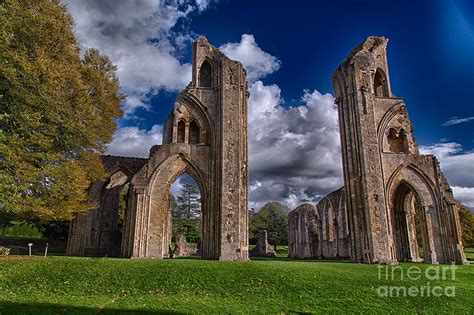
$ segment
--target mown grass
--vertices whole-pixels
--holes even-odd
[[[474,310],[474,266],[458,266],[454,281],[448,273],[448,279],[428,281],[424,276],[417,280],[401,279],[399,270],[391,277],[379,279],[379,266],[343,262],[311,261],[305,260],[287,261],[281,258],[243,262],[223,262],[194,259],[153,260],[77,258],[69,257],[35,257],[30,259],[0,259],[0,313],[139,313],[143,312],[168,313],[300,313],[304,312],[317,313],[441,313],[472,314]],[[428,282],[433,286],[455,286],[455,297],[408,297],[379,297],[376,289],[385,286],[426,286]],[[402,264],[401,268],[405,274],[409,267],[416,266],[424,273],[431,265],[419,264]]]
[[[469,248],[465,249],[466,258],[471,261],[474,261],[474,248]]]
[[[284,245],[280,245],[278,246],[276,251],[277,257],[287,257],[288,255],[288,246]],[[251,244],[250,246],[249,244],[249,250],[250,250],[254,249],[256,245]],[[272,247],[273,249],[273,246]]]

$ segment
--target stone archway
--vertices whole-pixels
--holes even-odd
[[[395,254],[397,261],[412,261],[419,262],[423,261],[424,253],[424,249],[427,248],[426,243],[426,235],[425,231],[426,225],[426,217],[424,216],[422,200],[415,190],[406,181],[401,181],[395,191],[391,216],[393,229]]]
[[[206,178],[203,176],[201,171],[188,158],[181,154],[167,159],[155,172],[151,182],[149,208],[148,233],[145,256],[155,258],[160,258],[167,257],[171,236],[170,237],[171,227],[169,205],[169,193],[172,183],[180,176],[185,173],[189,174],[197,184],[201,193],[202,229],[203,236],[202,240],[203,258],[208,258],[210,245],[218,240],[214,239],[213,226],[209,224],[216,219],[209,209]]]
[[[247,87],[245,71],[241,64],[230,60],[209,44],[205,38],[200,37],[193,47],[193,80],[178,97],[170,114],[164,124],[162,145],[152,146],[146,165],[133,177],[131,185],[130,207],[127,213],[127,222],[122,243],[122,256],[138,258],[162,258],[168,256],[169,233],[170,227],[168,211],[169,207],[168,193],[171,183],[186,171],[198,184],[202,198],[202,259],[237,260],[248,260],[248,166],[247,135]],[[200,71],[200,65],[207,61],[204,71]],[[206,82],[205,86],[200,86],[201,79]],[[217,82],[221,82],[216,86],[212,85]],[[218,68],[212,65],[219,64]]]
[[[436,197],[430,181],[413,165],[401,165],[394,173],[389,181],[388,190],[389,227],[391,231],[392,239],[392,255],[394,260],[399,261],[405,261],[437,263],[439,258],[443,260],[443,248],[440,234],[439,223],[439,208],[436,202]]]
[[[130,184],[133,174],[137,172],[146,163],[146,159],[107,156],[103,156],[102,161],[108,177],[104,180],[93,183],[89,188],[89,200],[96,203],[98,207],[90,212],[77,213],[71,222],[68,239],[67,255],[90,256],[102,256],[115,257],[121,255],[121,241],[129,204],[128,200]]]
[[[167,245],[169,241],[169,191],[171,183],[183,173],[188,173],[198,185],[201,193],[202,215],[202,258],[220,260],[248,260],[248,166],[247,109],[248,87],[245,70],[242,64],[228,58],[202,36],[193,44],[192,81],[179,95],[170,114],[163,125],[163,141],[151,148],[147,159],[135,159],[119,157],[104,157],[104,160],[123,163],[127,171],[127,184],[129,188],[126,202],[125,221],[122,236],[120,255],[124,257],[143,258],[162,258],[167,255]],[[75,220],[73,224],[77,222],[78,228],[73,227],[70,239],[69,253],[84,255],[84,245],[82,241],[84,234],[90,235],[94,233],[89,216]],[[106,204],[95,212],[103,213],[118,200],[116,193],[112,201],[107,198]],[[101,196],[97,191],[101,186],[94,184],[91,194]],[[114,174],[110,167],[106,167],[110,175]],[[120,240],[116,242],[120,247]]]

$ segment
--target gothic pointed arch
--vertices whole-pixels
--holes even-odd
[[[390,224],[391,233],[393,237],[392,252],[393,256],[399,261],[422,261],[421,256],[424,256],[424,261],[436,264],[439,260],[444,261],[444,247],[441,232],[441,223],[439,219],[440,206],[433,182],[416,165],[405,163],[398,167],[389,180],[387,186],[387,194]],[[419,250],[423,247],[423,253]]]
[[[450,200],[454,197],[446,182],[435,157],[431,155],[421,155],[413,133],[413,129],[404,100],[392,95],[388,73],[387,49],[388,39],[380,36],[370,36],[350,52],[347,57],[339,66],[333,76],[333,84],[336,94],[341,140],[347,210],[351,244],[351,260],[370,263],[393,263],[399,260],[414,259],[413,235],[416,225],[412,218],[397,217],[401,223],[404,219],[408,230],[397,228],[399,233],[410,233],[409,247],[398,238],[398,243],[405,244],[403,250],[395,256],[394,249],[394,219],[391,215],[395,206],[404,211],[409,208],[423,207],[421,212],[426,214],[426,222],[429,244],[428,261],[451,262],[464,263],[465,259],[459,237],[460,223],[456,215],[456,207],[451,203],[443,203],[442,200]]]
[[[199,70],[199,77],[198,81],[199,83],[199,87],[206,88],[211,88],[212,86],[212,67],[211,62],[207,59],[205,59],[201,64]]]
[[[195,97],[189,93],[182,93],[175,103],[174,110],[165,123],[164,138],[164,143],[184,143],[206,145],[212,145],[214,132],[207,108]]]
[[[189,143],[192,144],[199,144],[201,139],[200,138],[200,134],[201,134],[200,130],[200,126],[197,120],[196,119],[192,119],[189,125]]]
[[[385,73],[381,68],[377,68],[373,79],[373,87],[374,95],[378,97],[390,97],[389,93],[387,77]]]
[[[201,204],[203,220],[203,231],[205,231],[203,241],[203,253],[210,250],[213,244],[209,244],[210,240],[208,232],[215,232],[214,227],[209,224],[210,215],[208,197],[207,179],[197,165],[190,156],[184,153],[181,153],[170,156],[154,169],[150,179],[148,208],[147,223],[146,236],[147,242],[143,250],[146,257],[162,258],[167,256],[171,238],[169,199],[169,194],[170,188],[174,181],[180,176],[185,173],[191,176],[197,184],[201,193]]]

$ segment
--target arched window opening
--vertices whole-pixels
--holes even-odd
[[[185,132],[186,126],[184,121],[182,120],[178,122],[177,131],[177,142],[180,143],[184,143],[185,141]]]
[[[401,148],[400,153],[409,153],[408,135],[404,129],[402,129],[401,131],[400,129],[399,135]]]
[[[398,261],[422,261],[424,258],[424,245],[425,243],[423,230],[424,222],[422,207],[416,198],[415,193],[410,186],[403,182],[402,182],[397,189],[394,195],[392,221],[393,219],[393,224],[396,255]]]
[[[169,242],[168,247],[168,253],[170,257],[189,256],[197,256],[201,255],[202,226],[201,193],[197,184],[189,174],[185,173],[177,178],[170,188],[169,195],[169,208],[170,212],[167,233]]]
[[[189,143],[192,144],[196,144],[200,143],[200,129],[198,123],[194,120],[190,123],[189,128]]]
[[[409,153],[408,137],[407,134],[404,129],[398,131],[395,129],[391,128],[388,133],[387,138],[388,145],[389,147],[389,151],[393,153]]]
[[[202,64],[200,68],[199,77],[199,86],[201,87],[210,88],[212,83],[212,71],[210,63],[206,60]]]
[[[377,70],[374,77],[374,90],[375,96],[382,97],[389,97],[386,75],[385,74],[381,69],[377,69]]]

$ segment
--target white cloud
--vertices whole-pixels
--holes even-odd
[[[176,197],[180,195],[185,184],[190,184],[194,186],[196,188],[197,192],[195,195],[199,198],[200,198],[200,194],[199,187],[195,181],[188,173],[184,173],[176,179],[173,183],[170,188],[170,192]]]
[[[257,44],[253,35],[247,34],[243,34],[240,43],[227,43],[219,47],[219,50],[223,52],[228,57],[234,60],[241,62],[247,71],[247,78],[251,83],[266,76],[278,70],[280,67],[281,62],[277,58],[262,50]]]
[[[442,124],[443,126],[447,126],[454,125],[462,123],[472,121],[470,120],[474,120],[474,116],[470,116],[472,117],[467,117],[463,118],[453,117],[449,119],[449,120]]]
[[[440,162],[441,167],[450,184],[454,186],[465,187],[474,187],[474,152],[463,152],[460,144],[452,142],[447,143],[440,143],[429,146],[420,146],[420,152],[424,154],[432,154],[436,156]]]
[[[454,196],[465,205],[473,209],[474,209],[474,187],[464,187],[452,186]]]
[[[210,3],[214,1],[210,0],[196,0],[196,4],[198,8],[198,9],[200,12],[206,10],[210,4]]]
[[[107,153],[113,155],[135,157],[148,157],[150,148],[154,145],[162,144],[162,126],[154,124],[150,130],[139,129],[138,127],[124,127],[118,128],[111,143],[107,147]]]
[[[230,43],[222,45],[221,49],[231,58],[241,61],[246,68],[251,82],[249,105],[250,201],[250,206],[258,209],[269,201],[280,201],[291,209],[303,202],[312,202],[342,185],[341,161],[337,115],[333,96],[329,94],[322,94],[317,91],[303,91],[299,106],[287,108],[282,106],[283,102],[278,85],[266,85],[261,81],[254,81],[277,70],[280,66],[280,60],[260,49],[252,35],[244,34],[240,43]],[[148,19],[150,13],[134,13],[132,17],[128,16],[124,21],[117,21],[112,17],[105,17],[106,24],[118,24],[119,34],[106,38],[101,47],[105,53],[120,46],[119,51],[112,51],[113,60],[118,63],[120,78],[130,92],[125,108],[127,113],[132,113],[137,108],[147,106],[147,95],[159,87],[166,89],[180,89],[188,80],[185,74],[190,66],[181,64],[173,55],[173,49],[169,40],[161,41],[159,45],[143,44],[133,47],[136,37],[139,42],[151,35],[148,31],[132,31],[128,38],[123,38],[129,31],[149,23],[165,30],[175,23],[179,15],[186,14],[175,11],[176,16],[168,21],[154,22],[144,22],[139,19]],[[109,154],[127,156],[147,157],[151,146],[162,143],[162,126],[154,125],[149,131],[135,127],[122,127],[118,129],[108,149]],[[103,26],[90,40],[102,41]],[[100,13],[98,18],[86,17],[87,23],[101,20],[104,13]],[[174,41],[177,47],[188,40],[184,34],[180,39]],[[112,38],[117,38],[121,45],[111,43]],[[151,11],[158,12],[160,7],[150,7]],[[181,180],[175,185],[180,186]]]
[[[429,154],[434,155],[439,159],[443,159],[450,156],[462,151],[462,147],[460,144],[452,142],[442,142],[444,143],[439,143],[428,146],[420,146],[420,153],[425,154]]]
[[[182,176],[179,176],[173,183],[170,188],[170,192],[173,196],[177,197],[176,196],[180,195],[181,192],[183,188],[184,184],[182,181]]]
[[[257,81],[250,87],[249,110],[249,135],[250,193],[251,207],[258,209],[269,201],[278,201],[283,203],[291,209],[303,202],[315,202],[322,196],[342,186],[342,168],[337,110],[334,104],[334,97],[330,94],[322,94],[317,91],[305,91],[301,99],[303,104],[295,107],[286,108],[281,106],[283,101],[280,96],[280,88],[276,85],[265,86],[261,81]]]
[[[463,152],[462,147],[459,143],[449,142],[447,143],[440,143],[429,146],[420,146],[420,152],[424,154],[432,154],[436,156],[440,162],[441,169],[448,180],[453,190],[454,197],[461,202],[471,207],[474,207],[474,175],[474,152]]]
[[[159,90],[178,91],[184,88],[191,79],[191,65],[187,63],[181,63],[179,59],[182,48],[189,46],[192,37],[188,31],[172,31],[180,19],[188,19],[191,13],[204,11],[211,1],[207,0],[185,0],[169,2],[150,0],[137,0],[133,1],[123,0],[83,0],[79,1],[69,0],[64,0],[75,22],[75,32],[83,50],[94,47],[107,54],[118,68],[117,73],[124,92],[129,96],[123,107],[126,116],[132,115],[137,108],[149,108],[148,102],[151,95],[156,94]]]

